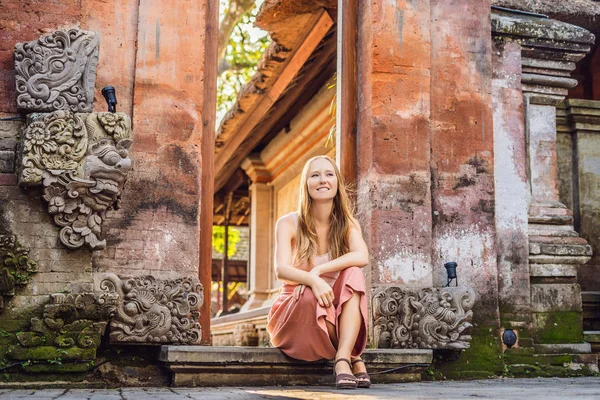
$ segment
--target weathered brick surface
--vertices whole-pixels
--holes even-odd
[[[529,308],[531,303],[528,255],[529,251],[528,240],[527,198],[528,194],[526,173],[525,132],[520,76],[521,72],[521,51],[518,43],[509,42],[502,44],[495,44],[492,52],[493,77],[492,81],[493,107],[495,191],[496,235],[498,258],[498,279],[499,301],[503,323],[514,320],[511,315],[519,311],[525,319],[531,319]]]
[[[358,193],[358,207],[372,258],[370,274],[372,284],[396,283],[422,287],[431,286],[431,211],[430,182],[430,131],[428,121],[430,110],[430,17],[429,2],[394,2],[374,1],[363,3],[359,17],[359,80]],[[411,235],[416,230],[420,235]]]
[[[69,251],[58,241],[58,229],[47,213],[47,205],[41,198],[41,188],[18,188],[13,174],[3,173],[13,168],[8,162],[17,145],[15,123],[1,123],[0,128],[0,225],[1,231],[17,235],[22,244],[31,249],[31,257],[39,262],[39,272],[33,276],[32,282],[11,303],[17,308],[35,307],[51,293],[92,291],[94,273],[111,272],[124,277],[152,274],[159,279],[174,279],[198,274],[199,200],[203,97],[204,81],[204,3],[196,1],[81,0],[77,1],[20,1],[9,0],[0,2],[0,113],[2,117],[16,115],[13,50],[15,43],[34,40],[44,33],[73,25],[100,33],[100,49],[94,106],[96,111],[106,110],[106,104],[100,93],[103,86],[111,85],[116,88],[119,109],[133,116],[134,144],[130,154],[134,162],[134,170],[129,176],[122,196],[122,208],[118,211],[109,211],[104,231],[108,244],[107,249],[94,252],[87,250]]]
[[[138,0],[107,1],[103,0],[87,0],[87,11],[85,29],[96,32],[100,32],[100,56],[97,69],[95,97],[94,107],[96,111],[107,111],[107,105],[101,93],[102,88],[109,85],[115,88],[118,102],[117,110],[133,115],[133,91],[135,71],[136,45],[137,36]]]
[[[456,261],[459,266],[459,276],[462,282],[469,282],[481,293],[487,293],[490,300],[494,298],[497,284],[494,220],[493,149],[493,132],[491,108],[491,44],[489,20],[489,2],[465,2],[458,4],[432,0],[432,19],[444,20],[444,24],[432,24],[432,82],[431,112],[432,134],[432,177],[434,260],[438,260],[434,280],[438,285],[445,282],[445,271],[440,264],[445,261]]]
[[[201,112],[203,97],[203,53],[204,27],[197,22],[203,20],[204,9],[200,2],[184,1],[159,3],[144,1],[140,2],[133,114],[135,142],[133,155],[135,166],[124,189],[122,209],[112,215],[105,225],[110,233],[111,247],[115,249],[114,255],[100,252],[94,254],[94,271],[127,271],[130,275],[149,271],[160,276],[172,275],[173,271],[188,275],[196,275],[198,270],[198,216],[200,177],[200,158],[199,149],[202,131]]]
[[[359,24],[358,205],[371,255],[370,284],[400,284],[414,288],[446,285],[446,273],[443,262],[457,261],[459,283],[471,285],[477,293],[471,354],[494,354],[500,351],[498,307],[498,275],[496,245],[494,187],[494,135],[492,111],[492,69],[489,1],[448,2],[432,0],[416,2],[402,1],[395,2],[373,1],[361,3]],[[494,356],[484,365],[452,365],[454,377],[458,371],[485,370],[488,375],[502,370],[501,360]]]

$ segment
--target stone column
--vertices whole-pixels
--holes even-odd
[[[469,1],[449,3],[442,1],[374,1],[360,2],[359,10],[357,175],[358,211],[371,257],[367,281],[374,293],[384,293],[391,288],[409,291],[446,285],[446,272],[442,264],[447,261],[459,262],[459,283],[471,286],[479,304],[474,310],[471,347],[458,362],[450,364],[444,372],[448,376],[470,375],[487,376],[502,371],[501,359],[480,357],[475,361],[474,354],[496,354],[500,352],[493,198],[493,139],[492,135],[490,1]],[[374,338],[382,324],[372,321]],[[377,309],[379,297],[373,296],[373,310]]]
[[[519,43],[521,48],[521,65],[520,78],[524,101],[524,115],[529,195],[528,225],[531,290],[531,306],[533,317],[535,347],[537,352],[553,351],[555,343],[576,344],[569,348],[569,352],[589,352],[589,346],[576,345],[583,342],[581,320],[581,298],[580,289],[576,279],[578,266],[588,261],[591,255],[591,247],[574,231],[572,212],[559,201],[556,141],[556,106],[578,82],[570,77],[576,62],[585,56],[594,40],[594,36],[583,28],[543,18],[500,13],[492,18],[492,29],[498,41]]]
[[[258,155],[252,155],[243,162],[242,167],[253,182],[250,188],[251,207],[250,224],[250,256],[248,274],[249,299],[243,306],[241,311],[245,311],[260,307],[269,296],[269,290],[273,284],[272,275],[273,261],[273,190],[270,184],[271,175]]]
[[[523,99],[520,79],[521,65],[521,48],[519,44],[511,41],[506,42],[493,34],[494,43],[492,67],[493,71],[492,87],[493,101],[495,214],[500,319],[502,328],[516,330],[519,341],[519,347],[532,347],[532,325],[529,262],[528,229],[528,192],[525,141],[525,131],[523,113]]]
[[[598,197],[598,188],[600,188],[600,101],[569,99],[562,103],[560,110],[563,117],[557,119],[562,128],[561,141],[565,144],[558,153],[559,172],[561,200],[572,206],[575,227],[582,237],[588,241],[594,251],[591,261],[578,270],[578,280],[583,290],[590,291],[596,291],[600,289],[600,226],[598,222],[600,218],[600,201]]]

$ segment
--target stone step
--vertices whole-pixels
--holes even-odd
[[[583,303],[596,303],[600,304],[600,291],[582,291],[582,299]]]
[[[267,348],[232,346],[178,346],[166,345],[161,347],[160,359],[173,373],[172,386],[228,386],[293,385],[334,385],[331,362],[325,360],[314,362],[305,362],[288,357],[277,348]],[[367,349],[363,355],[373,382],[384,383],[415,381],[420,380],[421,373],[429,367],[433,358],[433,350],[411,349]],[[377,374],[391,369],[395,370],[379,374]]]
[[[585,331],[583,332],[584,336],[584,340],[589,343],[596,344],[600,344],[600,331]]]
[[[596,331],[600,330],[600,291],[582,291],[583,313],[582,312],[583,322],[583,329],[586,331]]]

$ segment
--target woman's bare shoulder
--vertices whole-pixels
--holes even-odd
[[[279,218],[276,223],[276,229],[277,231],[282,230],[287,231],[285,232],[295,233],[296,227],[296,222],[295,216],[297,216],[297,212],[293,212],[285,215]]]

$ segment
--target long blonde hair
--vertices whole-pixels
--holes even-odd
[[[318,240],[312,208],[312,199],[309,194],[307,182],[309,177],[311,163],[320,158],[330,162],[336,175],[338,183],[338,189],[333,201],[333,205],[329,223],[328,246],[328,252],[332,260],[349,252],[349,232],[351,224],[356,224],[353,214],[353,205],[348,195],[346,186],[337,166],[331,158],[326,156],[317,156],[308,160],[303,168],[299,193],[298,214],[298,224],[294,249],[294,265],[310,261],[312,256],[316,255],[318,250]]]

